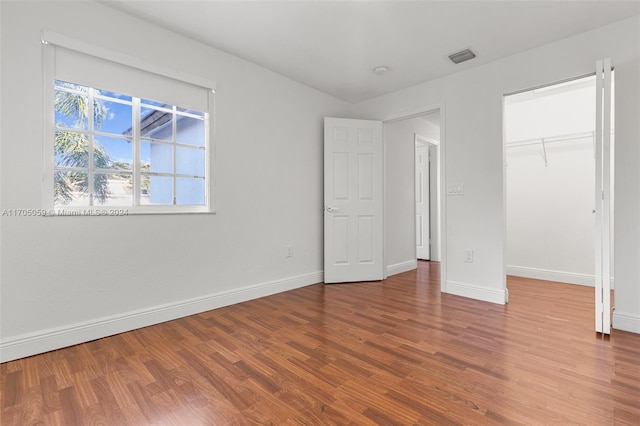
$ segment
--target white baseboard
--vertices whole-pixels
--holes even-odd
[[[506,289],[502,289],[502,290],[490,288],[473,284],[451,281],[446,281],[444,290],[442,292],[456,295],[489,302],[499,304],[505,304],[507,299]]]
[[[552,281],[573,284],[595,287],[595,280],[594,275],[561,271],[549,270],[538,268],[525,267],[519,266],[507,265],[506,269],[508,275],[529,278]],[[611,278],[611,288],[614,289],[614,278]]]
[[[177,302],[152,307],[98,319],[11,337],[0,342],[0,363],[45,352],[156,324],[230,305],[302,287],[323,282],[323,271],[248,286],[241,288]]]
[[[412,260],[404,262],[386,266],[386,272],[387,276],[390,276],[405,272],[412,270],[417,269],[417,260]]]
[[[640,334],[640,315],[636,314],[620,312],[618,310],[614,310],[613,316],[612,325],[614,329],[619,330],[631,332]]]

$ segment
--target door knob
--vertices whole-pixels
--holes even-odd
[[[326,209],[327,212],[335,212],[339,211],[339,208],[330,206],[329,205]]]

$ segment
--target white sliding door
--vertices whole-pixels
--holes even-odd
[[[596,127],[595,150],[595,217],[596,221],[595,244],[595,331],[605,334],[610,334],[611,324],[611,227],[612,156],[611,133],[612,126],[611,113],[611,101],[612,97],[611,88],[611,59],[597,60],[596,69]]]

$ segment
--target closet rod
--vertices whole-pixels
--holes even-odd
[[[595,137],[595,132],[581,132],[583,133],[578,133],[561,135],[550,137],[539,138],[523,140],[511,142],[507,142],[505,146],[508,148],[540,144],[543,143],[545,144],[557,142],[570,141],[586,139],[591,139]]]

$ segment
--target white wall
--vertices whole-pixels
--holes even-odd
[[[437,110],[420,117],[426,122],[425,134],[424,132],[423,136],[439,144],[441,136],[440,133],[440,112],[441,111]]]
[[[640,178],[639,174],[640,104],[640,19],[636,17],[502,59],[493,63],[429,82],[358,104],[358,110],[363,116],[381,119],[439,104],[444,105],[443,124],[445,151],[445,179],[448,184],[464,184],[464,196],[446,196],[445,291],[501,303],[505,300],[505,214],[504,201],[502,103],[504,94],[593,72],[597,58],[611,57],[616,70],[616,221],[615,244],[616,259],[614,273],[616,280],[614,328],[640,331],[640,277],[637,265],[640,258],[640,244],[637,231],[640,225]],[[464,249],[475,249],[475,263],[464,263]],[[406,253],[389,252],[389,256],[399,261]],[[389,219],[387,227],[403,227],[401,223],[391,224]],[[397,189],[387,186],[387,195]]]
[[[551,143],[546,145],[548,165],[545,166],[541,145],[514,147],[507,148],[507,272],[512,275],[594,286],[595,253],[594,190],[595,175],[594,158],[592,139],[584,140]]]
[[[110,217],[2,217],[1,264],[1,351],[3,360],[32,354],[270,293],[322,281],[322,128],[324,116],[348,116],[349,105],[257,66],[92,2],[1,2],[2,165],[2,209],[36,209],[41,207],[43,89],[40,32],[44,28],[162,65],[170,64],[178,70],[217,81],[215,124],[215,215],[181,215]],[[284,246],[293,246],[293,257],[286,260]]]

